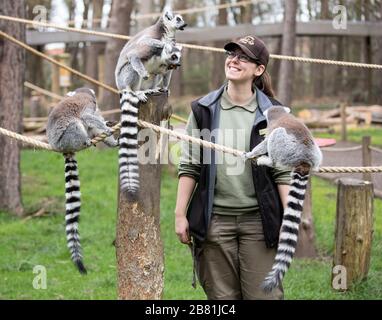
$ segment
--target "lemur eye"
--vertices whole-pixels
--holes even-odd
[[[176,58],[177,60],[177,55],[173,54],[171,57],[171,59],[175,60]]]
[[[180,17],[177,17],[176,21],[179,22],[181,21]]]

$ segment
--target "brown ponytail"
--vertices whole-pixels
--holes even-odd
[[[274,99],[275,95],[272,85],[271,80],[271,78],[268,72],[266,71],[264,71],[264,72],[261,76],[256,78],[253,83],[253,84],[265,94],[270,97]]]

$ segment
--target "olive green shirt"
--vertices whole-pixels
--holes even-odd
[[[253,212],[258,212],[259,209],[253,182],[252,170],[250,161],[244,161],[239,157],[226,153],[216,152],[217,169],[214,199],[213,206],[213,212],[219,214],[238,215]],[[234,105],[227,94],[226,87],[220,100],[220,108],[219,130],[217,136],[217,143],[231,148],[246,151],[250,151],[250,140],[251,132],[255,118],[257,106],[256,92],[248,102],[241,106]],[[186,175],[193,177],[197,182],[200,174],[200,146],[182,141],[181,146],[181,153],[178,176]],[[275,169],[272,170],[274,181],[278,184],[289,184],[290,180],[290,171]],[[196,121],[191,111],[186,128],[187,134],[199,138],[200,132],[197,127]]]

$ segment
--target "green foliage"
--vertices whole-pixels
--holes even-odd
[[[24,205],[28,213],[34,213],[44,207],[46,215],[22,220],[0,212],[0,295],[0,299],[116,299],[116,272],[115,249],[112,245],[115,235],[117,204],[117,150],[95,150],[79,152],[78,157],[83,205],[80,226],[84,255],[84,260],[89,272],[87,276],[81,276],[72,264],[66,245],[64,226],[64,167],[62,155],[43,151],[22,151],[23,193]],[[331,289],[330,284],[334,235],[336,188],[328,183],[318,179],[313,179],[313,198],[316,235],[320,258],[312,260],[295,260],[286,277],[284,285],[286,299],[382,299],[382,257],[381,253],[382,217],[382,201],[375,200],[375,229],[371,265],[368,280],[358,285],[349,293],[337,293]],[[187,246],[180,244],[174,232],[174,209],[176,196],[177,180],[174,173],[165,168],[163,173],[161,195],[161,227],[165,253],[165,278],[164,299],[206,299],[199,284],[196,290],[191,287],[192,277],[192,265],[191,254]],[[37,265],[44,265],[47,270],[47,289],[34,290],[32,283],[35,276],[32,269]]]

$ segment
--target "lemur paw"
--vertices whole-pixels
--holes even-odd
[[[137,91],[136,93],[135,91],[136,96],[139,100],[141,102],[145,102],[143,103],[147,102],[148,98],[145,92],[141,91]]]

